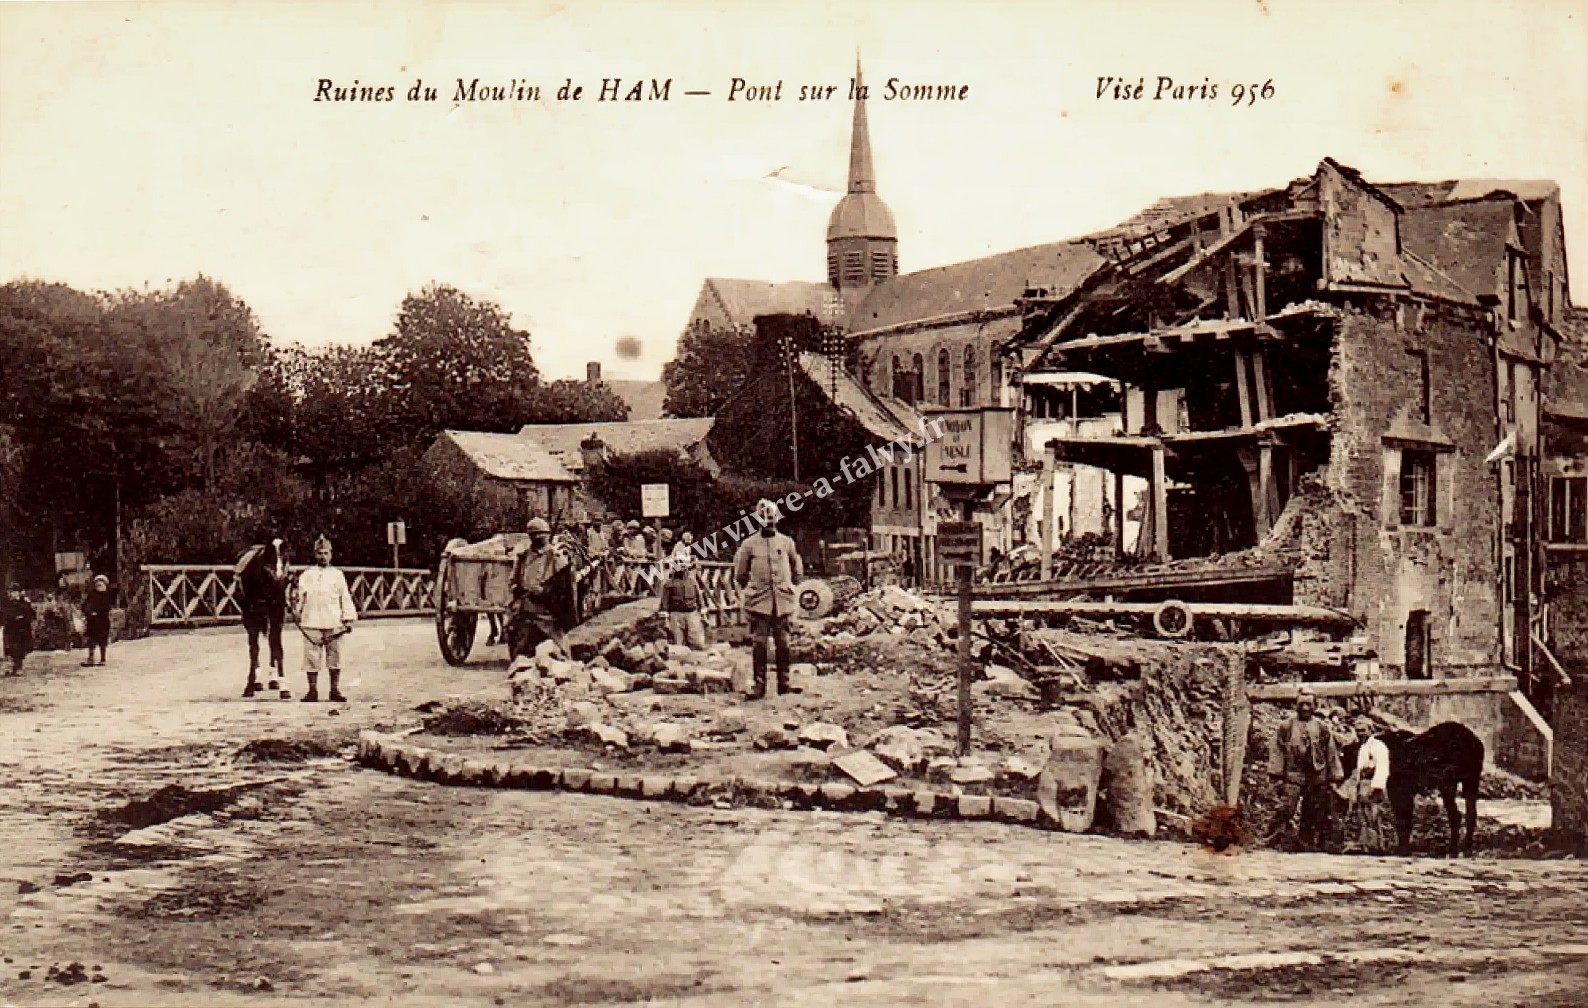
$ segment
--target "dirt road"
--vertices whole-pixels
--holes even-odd
[[[455,670],[441,663],[427,622],[364,624],[348,644],[348,705],[241,702],[243,639],[234,631],[176,635],[113,645],[108,668],[83,669],[61,657],[48,676],[0,680],[0,912],[5,918],[0,1004],[268,1004],[285,1000],[405,1004],[962,1005],[1284,1004],[1558,1006],[1588,1004],[1588,868],[1576,861],[1441,861],[1246,853],[1221,856],[1183,845],[1064,835],[985,823],[909,822],[868,815],[706,809],[586,795],[449,789],[358,769],[336,751],[359,728],[411,724],[414,704],[452,694],[505,694],[500,663]],[[255,739],[299,740],[295,762],[249,762],[237,752]]]

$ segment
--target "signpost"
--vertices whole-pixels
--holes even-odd
[[[647,518],[663,519],[670,516],[670,484],[643,484],[641,488],[641,503],[642,517]],[[658,534],[656,538],[657,560],[664,559],[660,531],[662,522],[657,522]]]
[[[973,569],[982,559],[982,526],[971,520],[976,503],[990,494],[997,485],[1012,482],[1012,447],[1015,410],[992,407],[970,410],[927,410],[930,426],[941,434],[925,444],[925,480],[936,483],[943,496],[960,504],[960,522],[938,522],[936,551],[940,560],[955,566],[958,598],[958,755],[968,755],[971,743],[971,682],[973,674],[971,644],[971,605]]]
[[[387,523],[387,543],[393,547],[393,568],[399,568],[400,546],[406,544],[406,529],[404,520]]]

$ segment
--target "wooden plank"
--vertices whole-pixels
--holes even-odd
[[[1236,570],[1213,570],[1167,571],[1127,574],[1103,574],[1093,577],[1021,582],[1006,585],[977,587],[978,594],[984,598],[1014,598],[1086,592],[1127,592],[1133,590],[1157,590],[1182,587],[1196,588],[1221,587],[1290,579],[1294,575],[1289,567],[1274,566]]]
[[[1294,700],[1303,685],[1318,697],[1337,698],[1373,696],[1433,696],[1487,693],[1508,693],[1516,689],[1516,678],[1512,676],[1432,680],[1371,680],[1336,682],[1266,684],[1249,687],[1248,694],[1252,700],[1275,701]]]
[[[1041,574],[1044,580],[1052,576],[1052,559],[1055,536],[1054,521],[1054,478],[1057,462],[1057,451],[1051,440],[1045,447],[1042,474],[1043,481],[1042,499],[1044,503],[1044,511],[1041,522],[1042,541]],[[1074,488],[1072,482],[1071,493],[1073,499]]]
[[[1256,394],[1256,421],[1261,422],[1274,416],[1273,404],[1264,351],[1260,349],[1252,351],[1251,357]]]
[[[1167,513],[1167,482],[1165,466],[1165,448],[1160,442],[1152,448],[1152,462],[1150,491],[1152,495],[1151,501],[1153,524],[1152,556],[1159,560],[1167,560],[1169,555],[1167,539],[1168,518]]]
[[[1150,615],[1159,609],[1160,602],[1109,602],[1041,600],[1002,600],[979,597],[972,602],[972,612],[979,616],[1011,616],[1037,614],[1068,615]],[[1268,622],[1334,626],[1349,626],[1355,623],[1349,615],[1321,607],[1248,603],[1184,603],[1195,618],[1224,618]]]

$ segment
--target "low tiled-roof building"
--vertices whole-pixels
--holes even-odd
[[[541,516],[553,521],[568,521],[580,516],[578,497],[579,478],[555,456],[532,441],[515,434],[449,430],[440,433],[423,456],[432,477],[460,495],[469,511],[466,524],[478,532],[518,530],[531,516]]]

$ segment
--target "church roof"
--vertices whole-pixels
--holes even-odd
[[[583,459],[579,444],[592,434],[598,436],[610,452],[624,454],[661,450],[687,451],[705,439],[715,422],[714,418],[663,419],[635,422],[616,422],[524,425],[515,437],[546,453],[572,474],[583,472]]]
[[[1074,288],[1106,261],[1084,242],[1058,242],[1026,248],[893,277],[875,286],[851,317],[849,328],[854,333],[933,317],[973,311],[1009,308],[1030,287],[1043,287],[1056,296]]]
[[[833,288],[824,282],[791,281],[776,283],[755,280],[726,278],[707,278],[701,296],[715,299],[732,325],[750,327],[756,316],[771,314],[800,314],[808,312],[820,318],[824,317]]]

